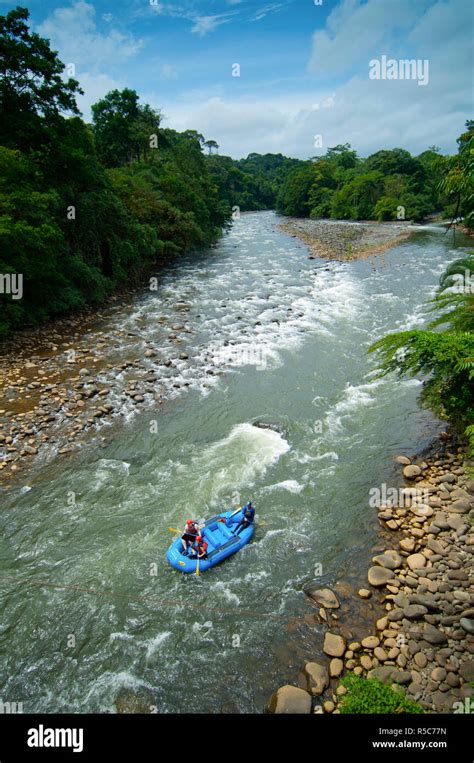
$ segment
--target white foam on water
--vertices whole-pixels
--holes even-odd
[[[86,707],[90,707],[91,699],[104,698],[110,696],[115,697],[119,690],[123,688],[138,689],[144,687],[153,691],[154,687],[143,679],[138,677],[129,671],[120,671],[118,672],[104,671],[90,686],[83,703]]]
[[[125,632],[112,632],[109,637],[109,641],[111,642],[116,641],[133,641],[134,637],[132,635]]]
[[[162,645],[171,635],[171,631],[166,631],[158,634],[154,637],[144,642],[144,646],[146,646],[146,658],[147,660],[153,656],[159,650]]]
[[[281,489],[285,490],[292,493],[298,494],[304,489],[305,485],[299,483],[295,480],[288,479],[275,484],[267,486],[263,488],[262,492],[268,492]]]
[[[270,573],[266,570],[261,570],[257,571],[253,571],[246,574],[243,579],[243,583],[254,583],[267,578],[270,577]]]
[[[318,455],[314,457],[314,460],[319,461],[319,460],[328,459],[335,461],[339,460],[339,455],[334,451],[329,451]]]
[[[218,502],[221,493],[253,485],[284,454],[290,450],[290,445],[279,432],[254,426],[249,423],[242,423],[233,427],[230,433],[221,440],[210,445],[192,459],[191,464],[187,471],[192,474],[194,482],[194,496],[201,490],[203,503],[207,498]]]
[[[192,624],[191,629],[193,633],[200,635],[202,630],[210,631],[214,629],[213,621],[208,620],[207,622],[201,623],[196,621]]]
[[[94,484],[96,490],[100,489],[105,483],[109,481],[112,475],[126,477],[128,477],[130,465],[128,462],[114,459],[100,459],[97,464],[94,476]]]
[[[234,593],[233,593],[228,584],[227,584],[222,581],[220,581],[211,584],[210,588],[214,592],[228,603],[236,606],[240,605],[241,601],[239,597]]]

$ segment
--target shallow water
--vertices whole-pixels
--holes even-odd
[[[315,641],[314,629],[300,618],[313,611],[301,587],[322,570],[321,581],[349,580],[366,568],[368,551],[376,538],[375,511],[368,506],[369,489],[396,478],[392,455],[424,448],[441,425],[418,407],[419,380],[370,379],[373,360],[365,354],[370,343],[388,331],[421,325],[426,318],[426,306],[447,263],[462,253],[441,230],[422,231],[395,249],[377,257],[346,263],[308,260],[306,247],[276,229],[274,213],[246,213],[212,251],[185,258],[162,275],[157,291],[142,294],[110,318],[110,328],[124,330],[110,351],[116,360],[138,357],[149,341],[176,363],[160,381],[168,400],[161,408],[138,413],[132,402],[106,431],[107,447],[90,446],[65,461],[53,460],[27,484],[2,499],[2,531],[0,543],[0,585],[3,615],[0,628],[2,701],[23,701],[25,712],[114,712],[116,695],[122,687],[149,686],[159,712],[261,712],[275,686],[295,679],[301,659]],[[181,527],[186,517],[201,518],[253,498],[260,521],[253,542],[236,556],[202,576],[183,576],[166,565],[164,554],[172,536],[167,527]],[[167,340],[173,323],[188,327],[178,351]],[[254,426],[261,421],[276,425],[276,430]],[[189,354],[188,360],[175,359],[182,350]]]

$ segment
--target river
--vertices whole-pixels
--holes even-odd
[[[316,576],[323,583],[354,579],[365,566],[378,529],[374,510],[368,506],[369,488],[395,479],[394,454],[422,450],[441,426],[416,403],[421,386],[418,380],[370,379],[373,360],[365,354],[369,344],[388,331],[412,328],[426,321],[426,306],[447,263],[461,254],[441,228],[427,228],[384,255],[348,262],[308,260],[306,246],[276,229],[273,212],[244,214],[212,250],[184,258],[163,272],[155,291],[145,291],[110,318],[130,333],[112,349],[117,358],[136,356],[147,341],[168,348],[165,325],[182,324],[188,329],[178,350],[189,355],[164,371],[165,405],[138,412],[131,403],[110,428],[105,447],[91,446],[65,460],[52,460],[28,482],[2,497],[0,556],[1,628],[1,700],[23,703],[25,712],[114,712],[117,693],[123,688],[149,687],[157,712],[262,712],[274,688],[294,680],[302,659],[310,657],[316,629],[304,615],[314,612],[301,587]],[[200,576],[184,576],[168,567],[163,555],[172,538],[169,527],[181,527],[186,517],[200,518],[252,498],[260,521],[252,544],[220,566]]]

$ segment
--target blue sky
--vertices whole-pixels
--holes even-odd
[[[179,129],[194,128],[220,143],[220,152],[239,158],[253,151],[274,151],[305,158],[324,152],[328,146],[347,141],[364,156],[382,147],[402,146],[416,153],[433,144],[451,152],[467,118],[472,117],[472,0],[321,0],[283,0],[272,2],[253,0],[90,0],[30,0],[31,23],[36,32],[50,39],[64,63],[73,64],[86,95],[78,101],[86,119],[90,117],[90,106],[112,88],[133,87],[143,100],[162,110],[165,125]],[[429,61],[429,81],[425,87],[414,81],[371,80],[368,75],[369,61],[384,55],[397,59],[412,58]],[[240,77],[232,76],[232,64],[240,64]],[[0,0],[2,13],[14,6]]]

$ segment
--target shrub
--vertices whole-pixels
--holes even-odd
[[[363,678],[350,673],[340,682],[349,691],[343,696],[340,706],[340,712],[346,714],[382,714],[423,713],[422,707],[413,700],[407,698],[400,686],[397,690],[383,684],[380,680],[373,678]]]

